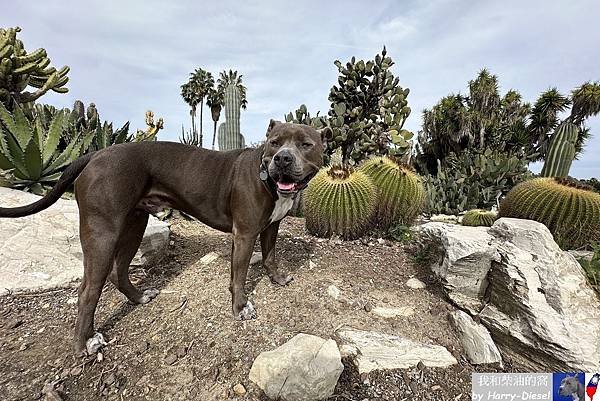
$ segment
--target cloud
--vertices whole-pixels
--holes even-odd
[[[526,100],[533,102],[538,94],[549,87],[556,86],[565,94],[585,80],[599,80],[600,35],[595,18],[600,12],[600,3],[590,0],[571,3],[540,1],[475,2],[463,1],[354,1],[338,2],[222,1],[218,2],[104,1],[72,2],[57,0],[50,2],[15,2],[0,15],[0,26],[22,26],[21,36],[29,48],[46,47],[55,65],[71,65],[69,95],[47,95],[43,100],[58,106],[71,106],[75,99],[96,103],[102,117],[119,125],[130,119],[133,128],[144,127],[144,110],[151,109],[166,120],[160,138],[176,141],[182,125],[189,126],[189,111],[180,96],[180,86],[194,68],[202,67],[216,74],[223,69],[235,69],[242,73],[248,90],[248,109],[242,112],[242,131],[249,142],[260,141],[270,118],[280,118],[304,102],[314,114],[319,109],[323,115],[329,109],[328,92],[337,79],[334,59],[371,58],[385,45],[396,63],[394,67],[402,85],[411,89],[409,103],[414,112],[406,123],[409,129],[418,130],[421,122],[421,111],[449,93],[465,92],[467,83],[484,66],[499,76],[502,91],[518,89]],[[573,166],[572,173],[579,177],[600,176],[600,166],[593,156],[600,151],[600,117],[588,121],[593,135],[585,153]],[[203,126],[205,133],[212,133],[212,123],[207,108]]]

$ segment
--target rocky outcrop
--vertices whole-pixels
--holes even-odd
[[[502,363],[502,359],[500,352],[492,339],[488,330],[482,325],[474,321],[471,316],[461,310],[457,310],[450,313],[449,317],[458,334],[459,339],[469,361],[474,364],[487,364]]]
[[[0,218],[0,295],[4,293],[48,289],[68,285],[83,276],[82,253],[79,238],[79,221],[76,201],[61,199],[49,208],[37,214],[17,219]],[[139,250],[132,264],[139,264],[151,263],[162,256],[169,243],[169,228],[168,224],[151,217]],[[29,193],[0,187],[0,206],[5,207],[15,207],[36,202],[40,197]]]
[[[567,371],[572,370],[595,371],[600,369],[600,301],[586,280],[582,269],[573,256],[558,247],[548,229],[542,224],[527,220],[500,218],[491,228],[479,227],[467,227],[437,223],[428,223],[420,228],[422,245],[437,255],[432,260],[432,269],[443,281],[449,298],[458,306],[479,318],[503,353],[533,371]]]
[[[332,395],[340,375],[343,370],[340,353],[336,344],[333,340],[326,340],[316,336],[300,333],[286,343],[271,351],[261,353],[254,362],[251,369],[249,378],[261,388],[269,398],[278,400],[293,401],[305,401],[325,399]]]
[[[397,336],[370,331],[363,331],[345,327],[337,330],[336,335],[342,356],[350,358],[356,366],[360,373],[368,373],[373,370],[380,369],[393,369],[414,367],[420,362],[429,367],[446,367],[456,364],[457,361],[444,346],[421,343]]]

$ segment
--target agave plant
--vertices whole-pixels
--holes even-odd
[[[59,142],[65,138],[65,132],[68,127],[68,110],[60,110],[55,112],[50,120],[45,113],[33,111],[33,119],[29,120],[18,104],[11,113],[0,102],[0,169],[4,177],[3,182],[11,187],[27,190],[36,193],[43,193],[46,186],[51,185],[58,180],[64,168],[76,159],[89,148],[94,138],[94,131],[88,131],[72,136],[64,149],[59,148]]]

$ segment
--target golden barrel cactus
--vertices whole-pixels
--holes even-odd
[[[354,239],[365,235],[372,228],[371,224],[377,198],[377,192],[374,185],[367,175],[348,167],[333,166],[324,168],[312,179],[304,192],[304,211],[307,231],[313,235],[321,237],[330,237],[336,234],[345,239]]]
[[[461,223],[464,226],[485,226],[489,227],[493,225],[493,224],[497,218],[497,213],[491,211],[480,209],[473,209],[466,212],[462,218]]]
[[[514,187],[507,195],[500,207],[499,216],[534,220],[546,225],[553,235],[556,242],[564,249],[574,249],[585,248],[600,242],[600,195],[587,186],[570,179],[549,177],[529,180]]]

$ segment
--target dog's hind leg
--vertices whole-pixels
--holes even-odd
[[[129,278],[129,267],[131,262],[137,251],[142,240],[149,216],[147,212],[135,210],[130,213],[125,221],[123,231],[119,237],[116,247],[114,261],[112,269],[108,279],[114,284],[117,289],[127,297],[130,302],[144,304],[149,302],[158,294],[158,290],[154,289],[148,289],[142,292],[135,287],[131,282]]]
[[[116,241],[110,227],[105,226],[98,221],[89,222],[82,219],[80,226],[82,248],[84,259],[84,275],[78,291],[78,313],[75,328],[75,336],[74,347],[77,354],[93,353],[104,343],[101,334],[94,335],[94,315],[102,290],[113,264]]]

